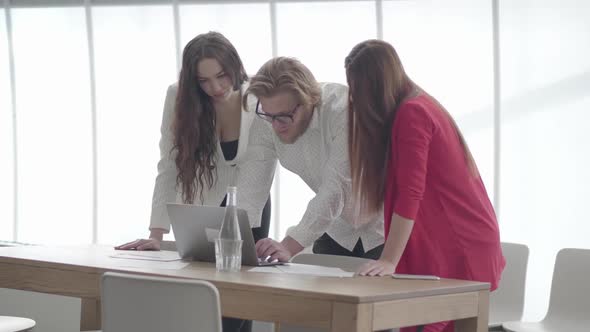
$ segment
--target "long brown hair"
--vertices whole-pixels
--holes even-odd
[[[391,145],[390,133],[395,119],[398,107],[404,99],[408,98],[418,93],[424,93],[407,75],[396,51],[389,43],[379,40],[367,40],[356,45],[345,59],[345,64],[347,79],[349,86],[349,115],[348,136],[353,195],[360,214],[370,214],[380,210],[384,200],[387,164],[391,157],[390,149]],[[439,104],[442,110],[447,114],[455,129],[465,152],[465,156],[470,168],[476,171],[472,156],[466,143],[459,129],[450,114]]]
[[[174,141],[172,151],[177,150],[175,161],[178,173],[176,180],[177,186],[181,187],[183,200],[186,203],[193,203],[197,192],[202,200],[205,185],[209,190],[216,181],[216,167],[215,156],[217,151],[216,114],[209,96],[201,88],[198,81],[198,63],[203,59],[208,58],[217,60],[226,74],[230,76],[234,91],[238,90],[248,78],[239,55],[233,45],[221,34],[217,32],[210,32],[196,36],[184,48],[175,106],[175,115],[173,123]]]

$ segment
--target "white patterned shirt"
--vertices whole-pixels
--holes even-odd
[[[237,205],[248,212],[250,222],[259,220],[271,186],[277,158],[282,166],[296,174],[316,193],[315,197],[309,201],[306,211],[299,224],[290,228],[286,233],[304,247],[308,247],[325,232],[344,248],[352,251],[360,237],[364,250],[368,251],[384,243],[382,214],[377,214],[357,228],[353,227],[353,211],[348,145],[347,109],[348,91],[346,86],[333,83],[321,83],[322,97],[320,105],[315,108],[308,129],[292,144],[283,144],[274,132],[270,123],[257,117],[253,121],[250,134],[247,156],[240,168],[237,179],[238,193]]]

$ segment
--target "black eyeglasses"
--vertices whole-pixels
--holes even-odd
[[[261,118],[271,123],[275,121],[279,122],[281,124],[289,124],[293,123],[293,118],[297,110],[300,108],[301,104],[297,104],[294,109],[290,111],[285,113],[281,113],[274,115],[269,114],[264,112],[260,109],[260,101],[258,101],[256,107],[255,113]]]

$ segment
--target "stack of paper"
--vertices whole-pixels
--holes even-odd
[[[187,262],[181,261],[177,252],[173,251],[121,251],[111,255],[109,257],[118,259],[116,263],[113,264],[117,267],[147,269],[156,269],[179,270],[184,268],[190,264]]]

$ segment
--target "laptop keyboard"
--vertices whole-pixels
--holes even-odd
[[[281,264],[283,263],[276,260],[272,261],[268,261],[268,259],[266,259],[258,258],[258,265],[261,266],[282,265]]]

